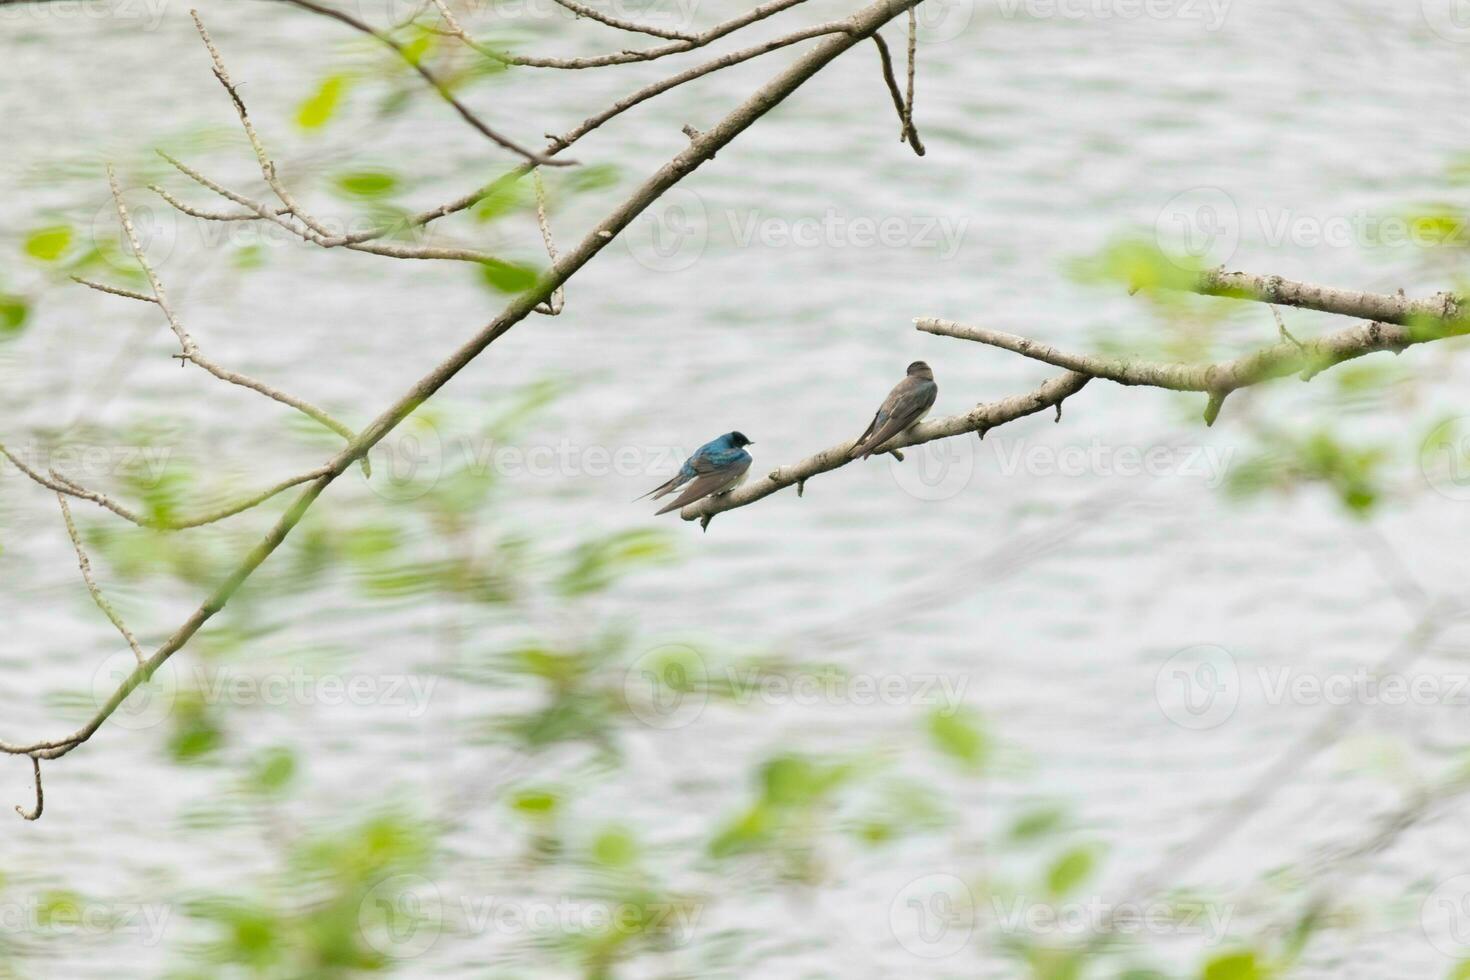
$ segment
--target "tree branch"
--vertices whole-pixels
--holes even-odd
[[[30,755],[34,758],[59,758],[89,740],[135,689],[146,681],[228,602],[255,570],[277,549],[331,483],[494,342],[531,313],[630,224],[660,196],[707,161],[839,55],[921,0],[876,0],[850,17],[847,32],[832,35],[763,85],[707,132],[700,135],[653,175],[554,265],[536,286],[517,297],[494,319],[397,399],[327,464],[325,472],[310,483],[258,544],[200,606],[161,646],[121,683],[107,701],[82,728],[61,739],[22,745],[0,741],[0,752]],[[284,0],[314,9],[306,0]]]
[[[644,25],[614,17],[572,0],[553,0],[559,5],[580,17],[584,17],[615,28],[633,33],[639,33],[664,39],[691,42],[698,40],[687,33]]]
[[[42,816],[44,809],[44,796],[39,756],[31,755],[36,793],[36,804],[33,810],[29,811],[17,805],[14,810],[28,821],[36,821]]]
[[[171,307],[161,282],[149,263],[135,232],[128,210],[123,201],[113,168],[109,164],[107,171],[109,184],[119,218],[135,258],[151,285],[156,303],[161,309],[181,345],[180,359],[195,364],[221,380],[259,392],[306,415],[350,442],[354,437],[353,431],[318,407],[247,376],[225,369],[202,355],[197,346]]]
[[[1191,289],[1199,294],[1297,307],[1390,324],[1409,325],[1416,319],[1455,324],[1463,319],[1459,300],[1449,293],[1441,293],[1429,299],[1412,300],[1402,294],[1390,295],[1340,289],[1284,279],[1279,276],[1215,270],[1202,274]]]
[[[79,568],[87,588],[95,603],[122,636],[133,652],[137,661],[141,665],[146,658],[136,639],[117,613],[101,592],[94,579],[89,560],[74,522],[64,493],[58,491],[56,494],[66,528],[79,562]]]
[[[316,3],[311,0],[277,0],[338,21],[374,38],[394,51],[424,79],[460,116],[466,123],[496,144],[521,156],[532,164],[546,166],[562,166],[575,165],[576,161],[566,160],[552,160],[547,156],[524,147],[498,132],[485,123],[456,97],[451,90],[416,57],[395,39],[354,16],[341,10]]]
[[[908,143],[918,156],[923,156],[926,151],[912,123],[910,102],[906,102],[897,82],[890,52],[886,42],[876,31],[871,37],[878,48],[883,76],[900,119],[901,129],[900,139]],[[912,98],[913,60],[909,64],[909,91]]]
[[[1303,341],[1292,338],[1235,359],[1209,364],[1165,363],[1070,353],[1015,334],[925,316],[913,321],[920,331],[991,345],[1034,360],[1126,385],[1145,385],[1177,391],[1202,391],[1210,395],[1203,419],[1212,426],[1226,397],[1231,391],[1301,372],[1307,379],[1337,364],[1380,351],[1400,351],[1414,344],[1470,333],[1470,324],[1456,319],[1459,310],[1448,296],[1424,301],[1323,288],[1277,281],[1292,288],[1271,289],[1272,301],[1317,309],[1333,305],[1333,312],[1354,315],[1361,310],[1393,314],[1403,323],[1375,321]]]
[[[675,87],[721,69],[729,67],[796,43],[845,30],[844,22],[831,22],[801,30],[767,42],[733,52],[689,69],[638,90],[619,100],[606,110],[589,118],[563,136],[549,136],[552,142],[551,152],[559,152],[613,118],[643,102]]]
[[[317,479],[325,473],[326,466],[284,480],[267,489],[228,506],[190,518],[165,522],[145,517],[104,495],[87,489],[53,470],[50,477],[41,474],[20,460],[1,442],[0,453],[28,478],[40,485],[55,492],[93,503],[138,526],[161,531],[175,531],[195,528],[223,520],[259,505],[287,489]]]
[[[655,60],[703,47],[751,24],[797,5],[805,0],[773,0],[695,36],[669,44],[642,50],[628,50],[610,55],[580,58],[541,58],[516,55],[495,49],[473,39],[458,22],[443,0],[433,0],[451,35],[487,57],[506,65],[576,70]]]
[[[1070,372],[1049,380],[1033,391],[999,401],[978,405],[968,413],[918,423],[885,444],[884,452],[972,432],[982,435],[990,429],[1061,404],[1066,399],[1086,385],[1091,376],[1083,373]],[[686,520],[700,520],[706,528],[714,515],[748,505],[790,486],[797,485],[800,493],[810,478],[855,462],[848,455],[857,440],[848,440],[813,455],[795,464],[778,468],[761,480],[745,484],[730,493],[708,498],[684,508],[679,515]]]

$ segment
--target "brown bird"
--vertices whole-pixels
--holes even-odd
[[[931,368],[924,361],[915,361],[908,366],[906,376],[890,393],[880,407],[869,426],[859,438],[849,453],[849,459],[867,458],[879,450],[891,439],[925,417],[936,401],[938,389]]]

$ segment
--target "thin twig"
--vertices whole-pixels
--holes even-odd
[[[138,663],[142,664],[146,658],[135,637],[102,593],[94,578],[89,560],[74,522],[64,493],[58,491],[56,494],[66,528],[78,559],[79,568],[87,588],[95,603],[122,636],[134,654]],[[57,477],[53,470],[52,477]]]
[[[640,33],[664,39],[691,42],[695,42],[697,38],[684,32],[644,25],[614,17],[572,0],[553,0],[559,5],[581,17],[584,17],[615,28],[633,33]]]
[[[879,33],[873,32],[872,38],[878,49],[883,76],[901,123],[900,140],[908,143],[919,157],[925,155],[926,150],[912,124],[910,106],[905,100],[895,76],[891,55],[886,42]],[[912,61],[910,67],[912,73]]]
[[[108,178],[118,215],[136,260],[152,287],[156,303],[162,310],[171,328],[181,343],[181,359],[195,364],[221,380],[256,391],[272,399],[299,411],[351,442],[356,435],[351,429],[314,405],[255,379],[224,368],[202,355],[170,304],[161,282],[148,260],[138,240],[127,208],[123,201],[113,168],[109,165],[107,169]]]
[[[50,477],[43,475],[22,461],[0,442],[0,455],[9,460],[27,478],[51,491],[93,503],[138,526],[161,531],[177,531],[195,528],[218,522],[258,506],[287,489],[318,479],[327,471],[325,466],[285,479],[272,486],[226,506],[191,517],[165,521],[147,517],[119,503],[106,495],[87,489],[53,470]]]
[[[458,22],[444,0],[433,0],[451,35],[485,56],[506,65],[542,68],[577,70],[656,60],[703,47],[738,30],[800,4],[805,0],[773,0],[691,38],[643,50],[627,50],[609,55],[578,58],[542,58],[517,55],[493,48],[473,39]]]
[[[491,265],[502,260],[493,254],[473,249],[432,246],[418,246],[372,241],[395,227],[390,224],[377,229],[371,235],[347,236],[325,236],[314,231],[312,225],[321,226],[313,220],[303,229],[265,204],[230,190],[162,151],[157,151],[160,156],[189,178],[224,198],[250,209],[258,219],[268,221],[309,242],[325,248],[343,247],[350,250],[402,259],[462,261]],[[157,185],[149,186],[167,202],[177,207],[177,200]],[[297,212],[290,212],[306,223],[307,219]],[[190,209],[181,209],[190,214]]]
[[[903,129],[904,135],[915,135],[912,121],[915,93],[916,60],[917,48],[917,20],[916,10],[911,8],[908,13],[907,62],[907,70],[906,91],[902,116]]]
[[[648,85],[620,99],[608,108],[588,118],[564,135],[549,137],[552,142],[548,152],[560,152],[610,120],[639,104],[673,88],[717,71],[800,42],[847,30],[846,23],[838,21],[814,26],[750,47],[738,50],[685,70],[660,81]]]
[[[571,160],[552,160],[547,156],[524,147],[490,127],[453,94],[449,87],[427,68],[420,59],[407,50],[401,43],[356,17],[341,10],[319,4],[309,0],[278,0],[338,21],[372,37],[393,50],[423,78],[470,126],[495,143],[521,156],[533,164],[544,166],[566,166],[576,164]]]
[[[532,173],[536,204],[538,225],[542,235],[544,244],[552,264],[557,262],[558,254],[553,241],[548,218],[544,183],[539,171]],[[559,286],[544,304],[537,307],[537,312],[552,316],[560,315],[564,307],[564,287]]]
[[[78,276],[71,276],[73,281],[95,290],[114,295],[154,304],[159,301],[154,297],[130,290],[97,282]]]
[[[30,757],[33,764],[33,770],[36,793],[36,804],[33,810],[28,811],[18,805],[14,808],[26,821],[36,821],[42,816],[44,809],[44,796],[39,755],[32,754]]]

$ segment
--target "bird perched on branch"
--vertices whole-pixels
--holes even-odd
[[[676,499],[656,512],[659,516],[707,497],[726,493],[743,483],[754,458],[742,447],[753,444],[742,432],[731,431],[703,445],[684,462],[678,474],[670,480],[643,496],[658,499],[680,488],[686,487]]]
[[[938,388],[932,371],[924,361],[915,361],[908,366],[906,376],[889,394],[878,410],[869,426],[859,438],[849,453],[849,459],[867,458],[879,450],[885,443],[925,417],[936,401]]]

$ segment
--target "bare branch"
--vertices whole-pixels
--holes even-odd
[[[559,5],[581,17],[585,17],[612,27],[634,33],[640,33],[664,39],[684,41],[694,43],[697,39],[693,36],[682,32],[641,25],[605,14],[595,9],[572,0],[553,0]]]
[[[329,485],[496,340],[528,316],[627,227],[660,196],[714,156],[821,69],[884,24],[921,0],[877,0],[852,15],[847,33],[834,34],[757,89],[711,129],[689,144],[641,185],[570,252],[560,258],[533,288],[517,296],[499,315],[397,399],[327,464],[326,471],[310,483],[258,544],[200,606],[161,646],[121,684],[83,727],[63,739],[21,745],[0,741],[0,752],[57,759],[89,740],[136,688],[143,683],[227,604],[243,583],[278,548]],[[304,6],[307,0],[284,0]]]
[[[135,258],[151,285],[156,304],[162,309],[170,327],[180,342],[182,355],[188,358],[196,349],[194,342],[169,305],[163,285],[148,262],[135,230],[129,213],[123,201],[114,170],[108,165],[107,174],[109,185],[120,221]]]
[[[189,205],[172,196],[168,191],[157,185],[151,183],[148,188],[155,192],[174,208],[182,213],[199,219],[222,222],[262,220],[262,215],[254,209],[232,212],[206,211]],[[295,213],[288,207],[283,206],[272,210],[273,214],[277,216],[289,215]]]
[[[148,261],[135,232],[128,209],[123,201],[113,168],[109,166],[107,170],[109,183],[118,215],[136,260],[151,284],[157,305],[162,309],[169,324],[181,344],[181,359],[198,365],[214,376],[229,383],[248,388],[299,411],[340,435],[350,442],[354,437],[353,431],[318,407],[247,376],[225,369],[202,355],[170,305],[161,282]]]
[[[911,8],[908,12],[907,57],[907,69],[906,92],[902,117],[904,133],[917,140],[912,121],[915,93],[915,84],[917,53],[917,17],[915,9]]]
[[[384,225],[370,233],[353,236],[334,236],[318,234],[312,227],[322,227],[313,219],[309,220],[301,212],[287,212],[301,220],[308,227],[299,227],[286,216],[262,203],[230,190],[162,151],[158,154],[182,173],[213,192],[250,210],[254,218],[268,221],[309,242],[325,248],[343,247],[350,250],[403,259],[462,261],[489,264],[501,261],[497,256],[474,249],[407,245],[377,242],[372,240],[393,230],[393,225]],[[176,199],[155,184],[149,186],[165,200],[186,213],[199,215],[195,209],[180,206]]]
[[[140,665],[147,659],[134,636],[101,592],[94,579],[89,560],[74,522],[64,493],[58,491],[56,494],[66,528],[79,562],[79,568],[87,588],[96,604],[123,637],[133,652],[137,661]],[[52,477],[57,477],[53,470]]]
[[[533,164],[545,166],[561,166],[574,165],[576,161],[551,159],[545,155],[526,148],[491,128],[457,98],[450,89],[415,56],[395,39],[354,16],[343,11],[316,3],[311,0],[278,0],[334,19],[374,38],[394,51],[422,77],[470,126],[495,143],[521,156]]]
[[[917,155],[923,156],[926,151],[912,123],[911,114],[911,103],[906,102],[895,77],[891,55],[886,42],[879,33],[874,32],[872,38],[878,48],[883,75],[901,122],[900,139],[909,143]],[[910,99],[912,94],[913,63],[911,59],[910,64]]]
[[[1427,300],[1411,300],[1401,294],[1391,295],[1341,289],[1288,280],[1281,277],[1215,270],[1201,275],[1191,289],[1201,294],[1303,308],[1385,323],[1407,325],[1416,320],[1456,323],[1463,319],[1459,301],[1451,294],[1443,293]]]
[[[452,35],[482,54],[503,64],[530,67],[576,70],[655,60],[703,47],[751,24],[796,6],[805,0],[773,0],[691,38],[644,50],[629,50],[610,55],[580,58],[540,58],[516,55],[495,49],[473,39],[458,22],[443,0],[432,0]]]
[[[557,261],[558,255],[552,238],[547,211],[544,182],[538,170],[532,174],[536,203],[538,224],[549,257],[553,265]],[[552,316],[560,315],[564,307],[564,287],[559,286],[544,304],[537,307],[537,312]]]
[[[714,72],[803,41],[846,30],[845,22],[831,22],[809,28],[757,45],[730,53],[646,86],[619,100],[607,109],[591,117],[564,135],[550,137],[552,144],[549,152],[559,152],[615,117],[639,104],[680,85]]]
[[[96,282],[79,276],[71,276],[72,280],[89,288],[106,293],[136,300],[155,304],[159,301],[155,297],[118,287]]]
[[[258,506],[287,489],[319,478],[327,471],[325,466],[286,479],[266,489],[227,506],[189,518],[161,521],[137,513],[107,496],[88,489],[53,470],[48,478],[23,462],[1,442],[0,453],[28,478],[39,485],[55,492],[93,503],[138,526],[161,531],[176,531],[190,529],[218,522]]]
[[[1470,324],[1444,324],[1440,330],[1430,331],[1384,322],[1373,322],[1337,331],[1305,342],[1285,341],[1229,361],[1207,364],[1162,363],[1064,352],[1046,344],[1005,332],[933,318],[921,318],[914,321],[920,331],[988,344],[1049,364],[1126,385],[1144,385],[1179,391],[1207,392],[1211,395],[1205,418],[1212,424],[1226,395],[1236,390],[1302,371],[1315,373],[1340,363],[1379,351],[1398,351],[1415,344],[1470,332]]]
[[[44,796],[39,756],[31,755],[36,793],[36,804],[33,810],[28,811],[17,805],[14,810],[28,821],[36,821],[42,816],[44,809]]]
[[[884,452],[973,432],[982,434],[993,428],[1060,404],[1087,384],[1090,378],[1087,374],[1070,372],[1047,381],[1032,392],[995,402],[980,404],[967,413],[919,423],[884,445]],[[802,490],[810,478],[855,462],[848,456],[856,440],[848,440],[813,455],[795,464],[778,468],[762,480],[749,482],[729,493],[691,504],[679,513],[686,520],[701,520],[707,523],[716,514],[748,505],[795,484]]]

